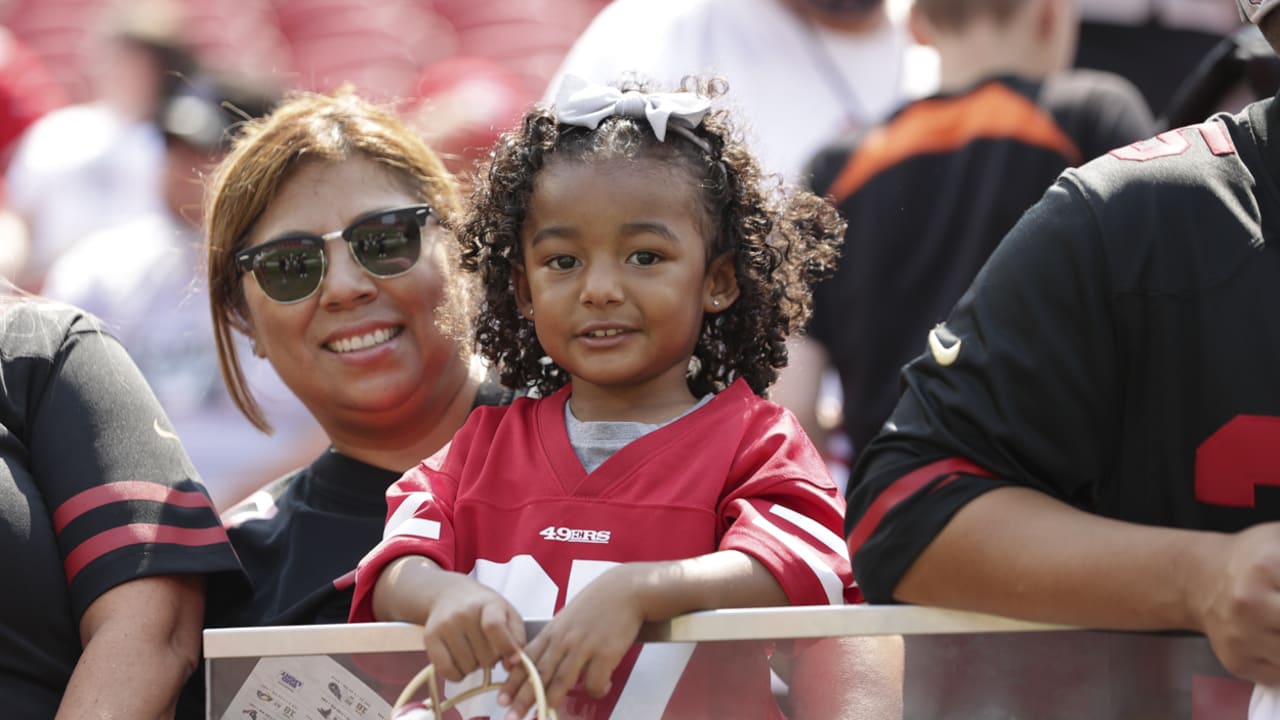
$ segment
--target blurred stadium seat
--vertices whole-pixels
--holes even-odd
[[[412,99],[422,70],[450,58],[480,58],[499,63],[523,83],[527,101],[539,97],[571,44],[607,0],[169,0],[180,17],[180,31],[201,62],[216,70],[253,74],[278,86],[324,91],[348,82],[374,100]],[[0,21],[44,60],[71,101],[90,98],[88,71],[90,39],[104,27],[110,9],[139,0],[7,0],[0,3]]]
[[[410,0],[274,0],[279,27],[290,49],[296,86],[313,90],[328,90],[347,82],[353,83],[366,96],[379,100],[403,98],[410,95],[421,68],[456,53],[455,33],[449,23],[421,4]]]
[[[523,79],[532,99],[540,97],[570,46],[603,4],[600,0],[488,0],[482,3],[471,0],[421,0],[452,24],[457,34],[459,55],[490,59],[503,64]]]

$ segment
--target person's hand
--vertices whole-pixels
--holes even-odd
[[[1198,567],[1187,591],[1193,598],[1193,610],[1197,613],[1201,631],[1207,636],[1216,655],[1225,668],[1239,677],[1269,685],[1280,684],[1280,523],[1265,523],[1222,538],[1225,543],[1211,543],[1195,560]]]
[[[454,574],[438,592],[424,626],[425,649],[439,676],[449,681],[457,682],[476,669],[493,667],[500,659],[507,668],[520,665],[518,652],[526,640],[523,619],[511,604],[498,593],[467,576]]]
[[[611,690],[611,675],[634,642],[645,619],[645,613],[631,577],[639,563],[614,567],[589,584],[553,618],[525,649],[544,682],[548,707],[556,708],[582,676],[585,688],[593,697],[601,698]],[[519,720],[534,705],[534,689],[522,665],[516,664],[499,693],[499,705],[509,705],[508,720]]]

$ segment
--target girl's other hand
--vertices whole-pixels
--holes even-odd
[[[586,691],[599,699],[610,691],[612,674],[633,644],[646,617],[641,594],[637,592],[636,572],[643,572],[642,562],[614,567],[589,584],[553,618],[525,649],[538,671],[545,685],[548,708],[558,707],[572,687],[582,678]],[[499,692],[499,704],[511,707],[506,719],[519,720],[534,705],[535,693],[523,666],[518,663],[510,668],[511,674]]]

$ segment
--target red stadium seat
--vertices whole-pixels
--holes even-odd
[[[418,71],[431,63],[453,55],[457,48],[452,26],[413,0],[275,0],[280,29],[290,45],[297,85],[308,89],[327,90],[345,82],[353,82],[363,94],[376,99],[392,99],[411,95]]]
[[[87,57],[92,29],[98,27],[107,6],[106,0],[12,0],[0,21],[40,57],[63,88],[67,97],[73,100],[88,99],[91,90],[86,71]]]
[[[279,29],[274,7],[266,0],[237,0],[233,3],[225,0],[183,0],[183,31],[200,61],[215,69],[251,76],[280,85],[286,85],[292,69],[288,43]]]
[[[459,55],[488,58],[504,64],[522,78],[534,97],[540,96],[566,53],[601,5],[600,0],[487,0],[481,3],[470,0],[423,0],[452,24],[457,32]]]

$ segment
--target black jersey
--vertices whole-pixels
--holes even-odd
[[[158,575],[219,572],[238,577],[239,568],[212,505],[157,400],[120,344],[93,318],[73,308],[9,298],[0,305],[0,549],[0,578],[0,695],[5,719],[46,720],[55,716],[62,694],[82,651],[79,624],[86,609],[104,592],[129,580]]]
[[[815,288],[815,312],[808,332],[824,346],[840,376],[844,394],[844,427],[855,450],[866,444],[890,414],[900,394],[899,369],[922,350],[924,333],[947,315],[999,241],[1027,208],[1037,201],[1062,170],[1154,133],[1153,121],[1136,88],[1116,76],[1091,72],[1077,72],[1056,77],[1042,84],[1010,77],[988,79],[961,93],[931,97],[907,105],[882,126],[824,151],[812,163],[814,191],[831,197],[848,223],[844,252],[834,276]]]
[[[930,332],[929,349],[905,370],[906,391],[887,427],[859,459],[852,478],[846,529],[857,578],[870,601],[885,602],[916,557],[965,503],[995,487],[1014,484],[1035,488],[1089,512],[1136,523],[1228,532],[1280,517],[1280,191],[1270,170],[1280,169],[1280,146],[1268,139],[1269,130],[1280,126],[1280,107],[1270,100],[1115,151],[1077,170],[1068,170],[1006,237],[943,326]]]
[[[250,601],[210,610],[209,624],[219,627],[345,623],[356,564],[380,539],[386,516],[385,490],[402,474],[364,463],[330,449],[308,466],[273,483],[223,514],[227,531],[255,590]]]
[[[356,567],[360,559],[381,540],[387,516],[385,492],[402,474],[365,463],[330,449],[307,467],[278,480],[226,512],[223,517],[230,539],[253,585],[253,595],[246,603],[237,599],[210,609],[208,624],[219,627],[346,623],[350,609]],[[509,405],[515,393],[496,385],[484,384],[477,393],[476,405]]]

